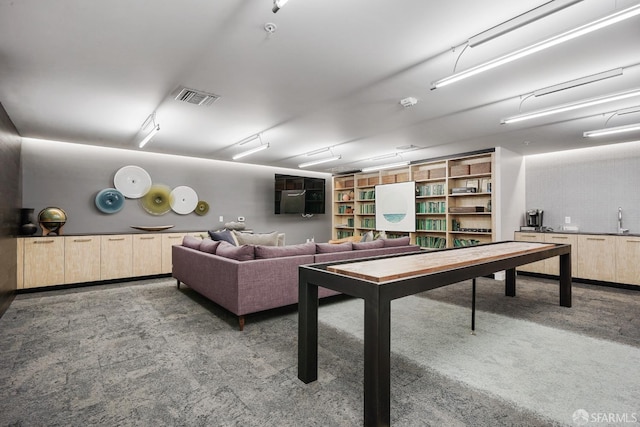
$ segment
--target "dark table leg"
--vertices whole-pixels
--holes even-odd
[[[508,296],[515,297],[516,295],[516,272],[515,268],[510,269],[506,270],[505,291],[505,295]]]
[[[298,309],[299,313],[298,348],[298,378],[305,383],[309,383],[317,380],[318,331],[318,287],[307,282],[302,272],[299,281],[299,305]]]
[[[365,299],[364,361],[364,426],[390,426],[390,300],[381,297],[377,292],[373,297]]]
[[[571,307],[572,303],[572,293],[571,295],[572,288],[571,279],[572,275],[571,270],[571,253],[568,254],[560,255],[560,298],[560,305],[566,307]]]
[[[476,301],[476,278],[472,278],[472,308],[471,329],[471,334],[475,335],[475,323]]]

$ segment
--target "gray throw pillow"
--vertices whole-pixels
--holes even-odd
[[[233,245],[237,244],[230,230],[212,231],[208,231],[208,232],[212,240],[219,241],[224,241],[229,243]]]
[[[255,259],[254,250],[254,246],[250,245],[235,246],[225,241],[221,241],[216,250],[216,255],[240,261],[246,261]]]
[[[215,254],[217,248],[220,243],[220,241],[215,241],[211,239],[204,239],[200,245],[200,251],[212,254]]]

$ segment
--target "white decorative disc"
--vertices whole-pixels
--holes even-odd
[[[118,190],[127,198],[139,198],[145,195],[150,190],[152,183],[150,175],[142,168],[137,166],[129,165],[121,168],[117,171],[114,177],[114,187]]]
[[[188,214],[194,211],[197,206],[199,200],[197,194],[191,187],[185,186],[178,186],[172,190],[171,195],[171,207],[176,213],[181,214]]]

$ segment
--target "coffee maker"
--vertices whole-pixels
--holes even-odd
[[[526,211],[525,216],[525,227],[522,227],[526,230],[533,231],[538,231],[542,230],[543,224],[543,210],[537,209],[531,209]]]

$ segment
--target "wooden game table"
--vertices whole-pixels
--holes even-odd
[[[560,264],[559,305],[571,308],[571,245],[508,241],[485,244],[476,246],[428,251],[417,253],[391,255],[373,258],[320,264],[304,265],[299,267],[298,378],[306,384],[317,380],[318,330],[318,286],[338,291],[364,300],[364,425],[369,426],[390,426],[390,304],[392,300],[466,280],[473,279],[475,292],[475,278],[506,270],[505,296],[516,296],[516,267],[558,255]]]

